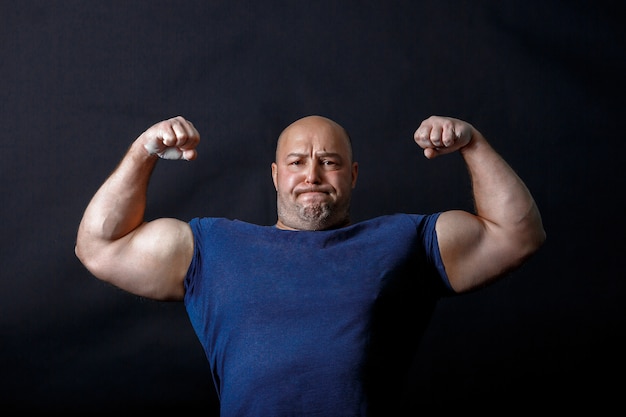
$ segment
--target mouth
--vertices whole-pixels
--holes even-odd
[[[317,188],[315,189],[301,190],[297,192],[296,191],[296,196],[307,195],[327,195],[331,193],[326,190],[324,190]]]
[[[309,189],[301,190],[296,193],[296,198],[302,198],[306,200],[324,199],[331,193],[326,190],[317,188],[318,189]]]
[[[325,188],[317,187],[315,188],[306,188],[299,190],[295,191],[297,195],[304,194],[330,194],[330,191]]]

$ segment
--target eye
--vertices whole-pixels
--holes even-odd
[[[327,167],[335,167],[339,165],[337,161],[333,159],[325,159],[321,161],[321,164]]]

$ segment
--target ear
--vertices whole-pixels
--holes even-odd
[[[352,167],[352,187],[353,189],[357,186],[356,185],[358,174],[358,164],[357,162],[353,162]]]
[[[277,170],[278,168],[276,163],[272,163],[271,166],[271,172],[272,178],[274,185],[276,191],[278,191],[277,186]]]

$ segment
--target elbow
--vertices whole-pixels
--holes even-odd
[[[74,249],[75,256],[82,262],[82,247],[77,243],[76,242]]]
[[[85,268],[94,276],[99,279],[103,280],[104,275],[99,272],[100,266],[102,263],[99,256],[97,256],[98,251],[89,248],[84,244],[77,242],[74,249],[75,255]]]
[[[539,224],[527,231],[525,239],[520,240],[521,246],[518,251],[520,253],[522,262],[528,259],[534,255],[543,245],[547,237],[546,232],[540,222]]]
[[[76,256],[81,263],[85,266],[86,266],[87,260],[83,246],[78,243],[76,243],[74,249],[75,256]]]
[[[546,238],[546,233],[540,221],[532,226],[527,226],[519,228],[511,233],[508,233],[508,237],[500,241],[500,246],[502,256],[510,260],[502,275],[520,267],[534,255],[538,252],[545,242]]]
[[[540,230],[538,233],[536,241],[536,250],[537,250],[545,243],[547,236],[545,229],[542,226]]]
[[[89,251],[86,249],[84,244],[83,244],[79,241],[75,244],[74,251],[75,255],[82,264],[89,269],[89,266],[92,261],[91,260],[92,256],[89,256]]]
[[[532,229],[530,240],[530,244],[532,252],[533,253],[540,249],[541,246],[545,243],[547,236],[546,232],[541,219],[538,219],[536,225]]]
[[[525,219],[519,221],[513,231],[514,235],[519,236],[516,240],[519,246],[517,251],[522,255],[522,259],[527,259],[537,252],[544,244],[547,236],[540,213],[536,208],[523,218]]]

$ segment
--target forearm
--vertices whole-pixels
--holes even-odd
[[[136,141],[130,148],[120,163],[95,194],[86,209],[80,224],[77,237],[77,250],[83,250],[95,249],[100,245],[119,239],[137,228],[143,223],[146,204],[146,197],[149,180],[158,158],[150,154]]]
[[[500,229],[504,233],[515,237],[511,241],[519,242],[520,246],[526,246],[530,252],[544,241],[545,235],[539,211],[530,192],[522,180],[476,129],[472,129],[472,139],[469,144],[460,150],[468,169],[471,179],[476,215],[486,221],[488,226]]]

